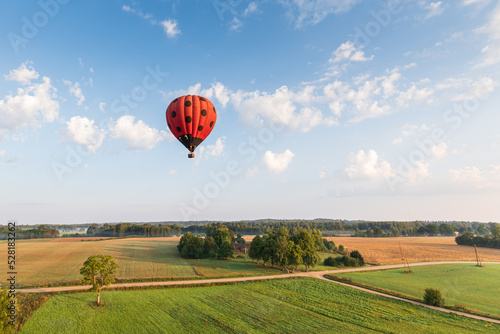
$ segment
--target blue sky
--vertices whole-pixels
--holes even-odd
[[[479,0],[437,1],[289,0],[273,1],[218,0],[214,1],[95,1],[43,0],[36,2],[8,2],[2,4],[0,52],[0,223],[13,219],[22,224],[184,220],[234,220],[268,218],[328,218],[382,220],[458,220],[499,221],[500,179],[500,123],[498,86],[500,63],[500,6],[498,1]],[[177,95],[196,94],[210,98],[219,112],[214,131],[197,150],[195,159],[187,159],[187,150],[169,133],[165,120],[165,108]]]

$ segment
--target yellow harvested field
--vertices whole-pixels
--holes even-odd
[[[387,238],[367,238],[345,237],[329,237],[326,239],[334,241],[337,246],[341,244],[349,251],[358,250],[363,256],[368,263],[379,264],[392,264],[401,263],[400,242],[401,247],[409,262],[444,261],[464,260],[475,261],[475,256],[474,247],[468,246],[460,246],[455,243],[455,237],[409,237]],[[478,248],[481,261],[500,261],[500,249],[484,248]]]

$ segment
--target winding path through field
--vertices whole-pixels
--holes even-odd
[[[431,306],[426,304],[394,296],[359,287],[326,279],[323,275],[354,272],[393,269],[402,268],[404,264],[394,264],[392,265],[385,265],[368,267],[322,271],[300,272],[288,274],[264,276],[246,277],[196,280],[175,281],[155,282],[144,282],[132,283],[112,284],[109,289],[117,288],[136,287],[159,286],[200,285],[207,284],[252,281],[275,279],[298,277],[311,277],[325,280],[337,284],[343,285],[385,297],[403,301],[417,305],[445,312],[464,316],[476,319],[500,324],[500,320],[498,320],[444,308]],[[80,286],[55,287],[26,289],[20,289],[16,292],[29,293],[56,292],[86,290],[91,288],[90,284]],[[420,266],[446,264],[475,263],[475,261],[443,261],[439,262],[427,262],[411,263],[412,267]],[[500,262],[482,262],[485,264],[500,264]]]

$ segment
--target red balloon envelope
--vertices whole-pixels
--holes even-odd
[[[203,97],[194,95],[186,95],[177,98],[172,101],[168,107],[166,113],[166,119],[168,127],[172,133],[191,153],[187,154],[189,158],[193,158],[196,147],[201,144],[211,132],[215,124],[217,117],[216,110],[212,103],[207,99]]]

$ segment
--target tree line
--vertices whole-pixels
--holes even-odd
[[[124,223],[110,224],[106,223],[102,227],[95,224],[90,225],[86,233],[88,236],[109,237],[141,236],[146,237],[171,237],[175,235],[179,236],[182,234],[183,226],[175,224],[164,224],[154,225],[150,223],[141,224],[131,223]]]
[[[206,233],[207,236],[204,238],[198,235],[194,235],[190,232],[185,233],[181,238],[177,247],[181,257],[194,259],[209,258],[227,259],[233,257],[235,248],[233,244],[236,238],[235,238],[234,233],[224,226],[220,226],[213,228],[207,228]]]
[[[283,227],[290,230],[297,229],[318,230],[330,235],[339,234],[351,234],[358,237],[386,237],[452,235],[456,232],[462,233],[469,232],[479,235],[490,235],[492,223],[464,222],[457,221],[451,222],[439,222],[417,221],[407,222],[385,221],[380,222],[368,221],[357,221],[316,219],[314,220],[264,220],[229,222],[216,223],[204,221],[200,222],[122,223],[111,223],[86,225],[82,224],[74,225],[42,225],[44,229],[43,233],[38,231],[39,227],[29,228],[22,227],[18,229],[20,238],[51,238],[59,236],[52,232],[48,232],[47,229],[68,232],[68,228],[79,229],[88,228],[84,236],[103,237],[125,237],[129,236],[150,237],[162,237],[179,236],[188,232],[195,234],[205,234],[206,230],[221,225],[225,226],[232,231],[246,235],[262,235],[269,229],[278,230]],[[0,226],[0,239],[7,239],[8,230],[6,226]],[[81,232],[73,234],[64,234],[63,237],[75,237],[82,236]]]
[[[475,245],[479,247],[500,248],[500,224],[491,224],[490,230],[492,235],[479,236],[481,235],[475,235],[471,232],[467,232],[461,235],[456,237],[455,240],[458,245],[467,245],[471,246]]]
[[[240,233],[248,235],[257,234],[263,235],[268,229],[278,230],[283,227],[290,230],[303,228],[309,230],[315,229],[330,234],[352,234],[358,237],[387,237],[410,236],[432,236],[441,235],[452,236],[457,232],[461,233],[470,232],[474,232],[482,235],[490,233],[490,227],[492,223],[466,222],[457,221],[451,222],[443,222],[409,221],[405,222],[395,221],[355,221],[333,220],[260,220],[256,221],[223,222],[223,224],[236,233]],[[204,225],[198,224],[189,225],[183,228],[183,232],[203,233],[206,227],[214,224],[208,223]]]
[[[254,237],[250,245],[249,256],[258,262],[262,261],[264,264],[269,263],[274,267],[276,265],[284,268],[289,272],[294,272],[299,265],[303,264],[308,272],[310,267],[315,267],[320,261],[318,251],[327,250],[320,231],[315,229],[311,230],[307,230],[303,228],[295,228],[290,230],[285,227],[277,229],[268,229],[262,237],[258,235]],[[327,242],[330,247],[335,244]]]
[[[36,228],[28,229],[17,229],[15,233],[16,233],[16,239],[27,239],[48,238],[54,238],[59,237],[59,232],[57,229],[46,227],[45,225],[41,225]],[[6,240],[9,234],[9,230],[7,226],[0,226],[0,240]]]

